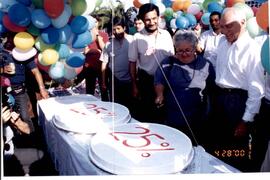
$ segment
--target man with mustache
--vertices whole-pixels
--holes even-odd
[[[132,95],[140,101],[137,108],[138,113],[135,118],[143,122],[159,122],[160,115],[157,110],[155,102],[154,79],[154,75],[161,61],[167,57],[174,54],[174,49],[172,39],[168,31],[159,28],[158,24],[159,16],[159,8],[155,5],[151,3],[146,3],[141,6],[137,17],[143,21],[145,26],[144,29],[134,35],[134,39],[129,48],[129,64],[132,83]]]

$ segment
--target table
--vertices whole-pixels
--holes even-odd
[[[108,173],[102,170],[97,167],[92,163],[88,154],[89,152],[91,139],[93,135],[86,134],[82,134],[70,132],[58,129],[52,122],[53,117],[55,109],[55,105],[58,97],[55,97],[44,100],[38,101],[37,106],[38,113],[39,119],[39,123],[43,130],[46,142],[47,142],[48,150],[54,163],[55,167],[59,172],[60,175],[108,175]],[[206,152],[201,145],[193,148],[195,153],[192,163],[185,169],[178,174],[187,174],[210,173],[239,173],[240,171],[227,164]],[[93,96],[89,95],[94,100],[100,100]],[[139,122],[134,119],[132,119],[131,122]]]

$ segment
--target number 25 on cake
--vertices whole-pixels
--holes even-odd
[[[131,117],[128,108],[117,103],[98,101],[79,101],[67,104],[61,104],[58,109],[53,118],[53,122],[55,126],[61,129],[77,133],[81,133],[94,134],[100,131],[107,131],[111,128],[118,125],[124,124],[130,121]]]
[[[132,175],[133,174],[171,174],[178,173],[185,169],[189,165],[193,158],[193,154],[194,154],[191,141],[185,134],[173,128],[164,125],[149,123],[130,123],[115,127],[111,132],[104,132],[98,133],[92,138],[89,153],[92,162],[101,169],[112,174]]]

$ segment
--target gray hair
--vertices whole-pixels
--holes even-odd
[[[196,47],[198,43],[198,38],[195,33],[194,31],[190,30],[178,30],[173,37],[173,42],[175,47],[176,46],[183,41],[187,41],[192,43],[194,47]]]

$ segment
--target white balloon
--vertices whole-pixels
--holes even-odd
[[[177,29],[176,23],[176,19],[175,18],[171,20],[170,23],[170,27],[173,29]]]
[[[94,11],[96,3],[96,0],[86,0],[87,7],[83,14],[81,15],[88,15],[92,13]]]
[[[150,0],[138,0],[140,4],[143,4],[150,3]]]
[[[200,6],[197,4],[192,4],[188,7],[187,12],[192,14],[195,15],[199,13],[200,11]]]
[[[162,3],[157,3],[156,6],[158,6],[160,14],[161,15],[163,15],[166,9],[165,5]]]
[[[17,60],[18,61],[24,61],[28,60],[36,55],[37,51],[35,48],[31,48],[30,50],[22,50],[18,48],[14,47],[16,48],[13,48],[12,53],[13,58]]]

